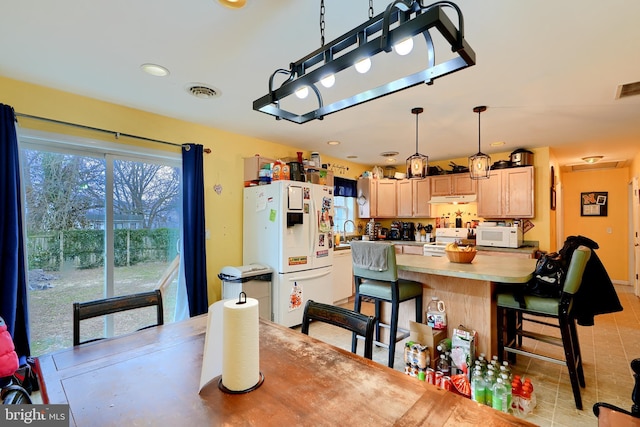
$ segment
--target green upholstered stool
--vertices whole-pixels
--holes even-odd
[[[354,310],[360,312],[363,299],[373,300],[376,320],[375,335],[375,344],[388,348],[388,366],[393,368],[395,355],[395,344],[408,336],[409,332],[401,329],[402,334],[398,334],[398,315],[400,303],[410,300],[415,300],[415,322],[422,322],[423,292],[423,287],[421,283],[406,280],[398,279],[395,248],[394,244],[379,242],[361,242],[353,241],[352,246],[353,270],[355,286],[355,297]],[[369,259],[364,261],[374,265],[367,267],[362,266],[362,254],[376,253],[383,253],[384,261],[381,268],[376,269],[375,263]],[[380,310],[381,302],[387,302],[391,304],[391,316],[389,324],[380,323]],[[389,344],[380,343],[380,326],[389,327]],[[356,351],[357,344],[356,335],[353,333],[352,344],[352,352]]]
[[[573,254],[568,268],[561,298],[547,298],[535,296],[525,295],[523,305],[518,300],[520,296],[515,293],[500,293],[496,295],[497,311],[498,345],[498,356],[504,359],[508,352],[514,355],[513,362],[516,354],[524,355],[555,363],[563,364],[567,366],[577,408],[582,409],[580,387],[585,387],[585,382],[579,343],[575,320],[573,313],[574,304],[573,297],[580,287],[584,271],[591,254],[591,250],[585,246],[580,246]],[[522,337],[524,337],[563,347],[565,356],[563,360],[522,348]],[[549,335],[531,331],[524,328],[524,321],[560,328],[560,338]],[[556,320],[555,324],[549,321]]]

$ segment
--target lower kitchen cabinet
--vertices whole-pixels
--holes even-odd
[[[332,272],[333,294],[333,302],[343,302],[353,295],[353,279],[352,258],[350,249],[344,250],[337,250],[333,252],[333,265]]]

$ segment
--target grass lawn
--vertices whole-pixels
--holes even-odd
[[[40,281],[40,286],[32,286],[28,292],[31,347],[31,354],[35,356],[72,346],[73,328],[72,306],[74,302],[90,301],[104,297],[104,272],[103,268],[82,270],[70,268],[55,272],[46,272],[40,275],[44,280]],[[155,289],[160,278],[167,267],[169,263],[146,263],[128,267],[118,267],[114,269],[115,296],[148,291]],[[114,314],[115,333],[118,334],[135,330],[155,321],[155,310],[152,306],[143,309]],[[175,280],[163,291],[164,319],[165,323],[173,322],[177,281]],[[103,318],[84,320],[81,325],[82,339],[102,335],[104,327]]]

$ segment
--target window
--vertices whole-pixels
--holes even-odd
[[[167,279],[176,264],[181,223],[181,155],[160,151],[137,149],[132,146],[87,140],[65,136],[19,131],[22,167],[22,184],[24,189],[25,231],[28,273],[28,297],[32,354],[36,356],[72,345],[72,303],[156,289],[163,281],[168,282],[163,290],[165,315],[165,322],[173,322],[177,279]],[[125,314],[83,321],[82,339],[104,334],[108,336],[148,325],[147,316],[154,316],[154,310],[150,308],[149,313]]]
[[[351,197],[335,196],[334,199],[334,222],[337,233],[343,234],[345,222],[349,220],[355,221],[355,198]],[[358,234],[358,231],[354,224],[348,223],[346,231],[348,235]]]

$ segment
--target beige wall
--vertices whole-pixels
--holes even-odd
[[[206,228],[210,231],[206,247],[207,257],[207,272],[210,304],[219,299],[221,294],[221,282],[216,276],[224,265],[242,265],[242,207],[244,158],[258,154],[274,158],[296,156],[296,148],[161,116],[48,88],[0,77],[0,102],[11,106],[19,113],[37,116],[176,143],[198,143],[213,151],[204,156]],[[160,144],[144,143],[134,139],[126,140],[122,138],[118,140],[106,134],[80,132],[69,126],[47,125],[35,120],[19,119],[19,126],[102,139],[118,143],[127,143],[180,153],[180,148]],[[350,168],[345,177],[357,177],[365,169],[362,165],[335,159],[321,152],[323,162],[340,164]],[[212,188],[218,183],[223,187],[220,196]]]

